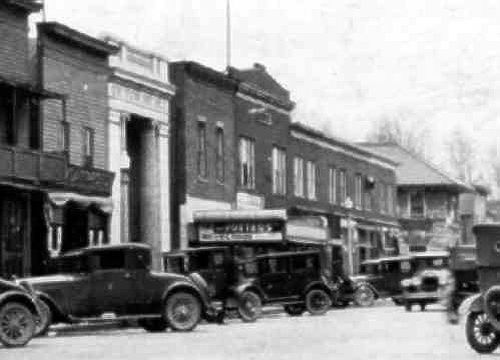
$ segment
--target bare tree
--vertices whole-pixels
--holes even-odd
[[[427,157],[426,150],[426,143],[429,134],[428,129],[423,121],[416,120],[413,114],[404,111],[400,111],[392,115],[385,115],[381,117],[375,122],[367,136],[367,141],[381,143],[396,143],[408,150],[425,158]]]
[[[475,179],[476,168],[474,159],[475,155],[471,140],[461,128],[455,128],[446,144],[447,146],[450,169],[462,182],[472,183]]]

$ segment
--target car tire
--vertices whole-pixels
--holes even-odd
[[[370,307],[374,305],[375,299],[375,294],[371,288],[367,286],[359,286],[361,287],[357,288],[354,294],[354,301],[358,306],[363,307]]]
[[[412,311],[412,303],[410,302],[405,302],[404,307],[405,305],[405,311],[410,312]]]
[[[139,321],[139,325],[144,329],[149,332],[161,332],[165,331],[168,327],[168,326],[167,322],[163,319],[140,319]]]
[[[35,333],[35,321],[33,313],[22,303],[11,301],[13,302],[7,302],[0,306],[0,342],[6,347],[20,347],[26,345],[31,340]]]
[[[404,301],[403,300],[399,298],[393,297],[392,300],[393,301],[395,305],[400,306],[404,305]]]
[[[286,305],[284,306],[284,310],[288,315],[293,316],[302,316],[305,311],[306,310],[304,305],[300,304],[295,304],[293,305]]]
[[[53,315],[50,306],[43,300],[39,300],[37,303],[39,310],[39,315],[35,319],[35,336],[42,336],[46,335],[52,322]]]
[[[308,312],[312,315],[322,315],[326,313],[331,306],[331,299],[328,293],[321,289],[312,289],[306,294],[305,299],[305,306]]]
[[[201,304],[197,297],[190,293],[181,291],[173,294],[168,297],[165,303],[165,318],[167,325],[171,327],[172,330],[185,332],[193,330],[201,320],[202,308]]]
[[[472,312],[468,314],[466,322],[466,337],[469,344],[477,353],[483,354],[492,353],[497,348],[500,343],[500,338],[498,334],[494,329],[493,325],[489,321],[487,315],[483,312]]]
[[[245,291],[240,295],[239,300],[238,309],[238,313],[241,319],[245,322],[254,322],[260,317],[262,310],[262,301],[259,295],[252,291]]]

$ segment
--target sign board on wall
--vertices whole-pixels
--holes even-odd
[[[231,222],[211,223],[200,223],[198,226],[198,234],[200,242],[234,242],[265,241],[283,241],[283,229],[284,223],[279,221],[229,221]]]
[[[255,210],[264,209],[265,202],[263,196],[254,195],[244,192],[237,192],[236,197],[236,208],[240,210]]]

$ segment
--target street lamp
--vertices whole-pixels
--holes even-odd
[[[354,258],[353,254],[354,250],[353,243],[352,228],[353,224],[352,217],[352,213],[351,211],[353,207],[353,203],[350,197],[347,197],[343,205],[347,212],[346,226],[347,230],[347,248],[348,254],[349,270],[349,274],[352,275],[354,274]]]

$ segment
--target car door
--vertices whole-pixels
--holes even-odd
[[[262,289],[269,300],[273,300],[288,297],[290,288],[291,275],[289,272],[289,257],[265,257],[259,260],[259,281]]]
[[[92,290],[92,303],[95,315],[100,315],[104,313],[125,314],[138,302],[135,296],[135,273],[125,267],[125,251],[122,249],[111,249],[109,250],[96,251],[91,257],[93,271],[90,278],[90,283]]]
[[[290,286],[290,296],[295,297],[302,297],[304,290],[313,280],[319,280],[320,276],[319,256],[316,254],[302,254],[291,257],[290,271],[291,275]]]

